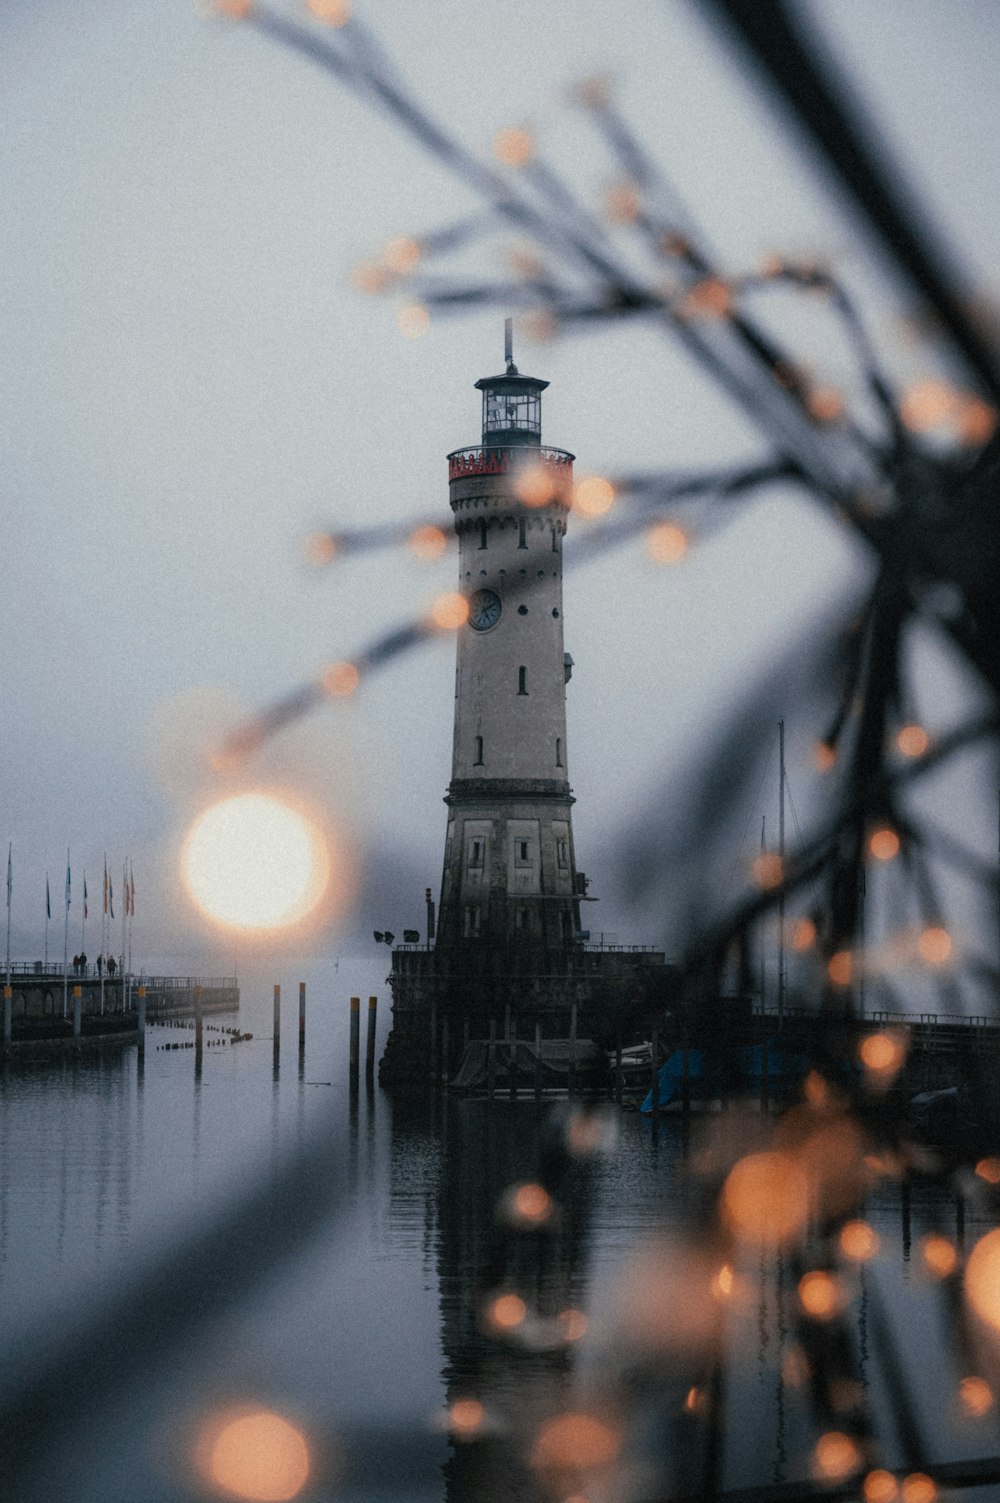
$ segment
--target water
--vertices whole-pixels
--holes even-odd
[[[635,1352],[622,1346],[615,1310],[634,1305],[645,1287],[630,1259],[647,1240],[658,1237],[664,1270],[647,1315],[653,1322],[692,1303],[684,1272],[684,1233],[698,1220],[700,1191],[676,1124],[665,1124],[654,1143],[649,1122],[625,1113],[609,1151],[572,1169],[559,1227],[544,1238],[506,1238],[493,1213],[507,1185],[535,1178],[551,1111],[528,1100],[392,1102],[376,1091],[351,1098],[347,1077],[348,996],[380,995],[379,1050],[390,1022],[382,968],[344,966],[244,977],[240,1026],[254,1033],[253,1042],[206,1048],[200,1077],[191,1050],[156,1047],[194,1037],[176,1028],[151,1029],[143,1072],[134,1050],[7,1070],[0,1096],[0,1283],[8,1374],[83,1328],[86,1343],[65,1388],[94,1386],[82,1424],[49,1433],[37,1476],[16,1498],[131,1503],[210,1496],[191,1461],[207,1417],[240,1403],[263,1406],[293,1419],[314,1447],[315,1498],[405,1497],[432,1503],[539,1497],[526,1455],[545,1416],[586,1403],[625,1409],[632,1482],[615,1497],[652,1495],[646,1462],[668,1434],[674,1449],[667,1480],[680,1486],[705,1445],[682,1410],[689,1387],[705,1387],[705,1350],[675,1354],[670,1371],[637,1373]],[[955,1417],[954,1389],[963,1372],[949,1357],[940,1303],[919,1270],[918,1239],[932,1224],[955,1234],[955,1207],[936,1194],[915,1195],[906,1222],[896,1186],[888,1185],[867,1208],[883,1250],[854,1286],[849,1325],[863,1383],[895,1447],[872,1330],[874,1302],[885,1305],[909,1355],[933,1350],[935,1360],[908,1363],[922,1426],[934,1459],[997,1451],[995,1420],[961,1424]],[[772,1277],[751,1260],[738,1268],[726,1327],[728,1382],[722,1476],[726,1485],[802,1478],[813,1442],[804,1391],[787,1372],[795,1334]],[[300,1217],[263,1212],[200,1261],[191,1241],[318,1134],[323,1152]],[[581,1341],[541,1351],[495,1342],[482,1329],[483,1290],[515,1288],[545,1317],[586,1310],[591,1329]],[[141,1360],[125,1380],[104,1377],[121,1311],[94,1336],[89,1325],[139,1280],[167,1246],[182,1249],[181,1259],[143,1291],[136,1336]],[[485,1405],[487,1440],[451,1446],[438,1423],[447,1403],[471,1396]],[[283,1050],[275,1076],[271,1036],[271,983],[283,983]],[[297,981],[308,982],[308,1046],[301,1071],[296,1042]],[[156,1322],[176,1297],[190,1324],[167,1344]],[[968,1245],[993,1223],[986,1207],[970,1205],[964,1230]],[[795,1285],[789,1265],[781,1270],[786,1297]]]

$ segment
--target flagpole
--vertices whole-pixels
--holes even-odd
[[[101,936],[101,949],[98,959],[100,978],[100,1014],[104,1014],[106,955],[105,957],[108,898],[108,883],[107,860],[105,851],[104,859],[103,902]]]
[[[6,985],[9,990],[11,983],[11,970],[10,947],[12,886],[12,842],[10,842],[8,852],[6,901],[7,907],[6,936]]]
[[[64,922],[64,951],[63,966],[64,986],[63,1017],[67,1017],[68,1005],[68,922],[71,899],[71,885],[70,852],[67,847],[67,859]]]
[[[81,954],[85,953],[85,926],[87,914],[87,900],[86,871],[84,868],[83,879],[83,898],[81,924]]]
[[[125,977],[126,934],[128,907],[128,892],[127,859],[123,863],[123,900],[121,934],[120,970],[121,974],[121,1010],[125,1012],[125,994],[126,990]]]
[[[50,898],[49,875],[46,871],[46,911],[45,928],[44,951],[44,970],[47,974],[48,964],[48,938],[50,914]]]

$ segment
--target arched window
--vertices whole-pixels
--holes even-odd
[[[528,691],[526,685],[526,666],[520,666],[518,670],[518,695],[527,695]]]
[[[563,765],[562,758],[562,747],[561,738],[556,737],[556,764],[559,768]]]
[[[487,540],[487,522],[484,520],[479,520],[479,526],[480,536],[479,549],[486,549],[488,545]]]
[[[483,736],[475,736],[475,754],[474,765],[483,765]]]

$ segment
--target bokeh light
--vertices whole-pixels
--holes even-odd
[[[551,1419],[539,1429],[531,1455],[532,1467],[543,1473],[570,1473],[591,1471],[609,1466],[617,1456],[620,1442],[617,1432],[601,1418],[582,1412],[570,1412]]]
[[[674,564],[684,557],[688,550],[689,544],[688,537],[682,528],[675,523],[664,521],[655,524],[646,531],[645,542],[647,554],[651,561],[660,565]]]
[[[709,277],[697,282],[687,290],[677,308],[678,313],[685,319],[714,319],[726,317],[732,310],[734,301],[732,288],[724,281],[718,278]]]
[[[927,964],[935,967],[944,965],[951,957],[953,946],[951,938],[946,929],[940,926],[929,926],[920,933],[917,940],[917,950],[920,957]]]
[[[819,1479],[830,1482],[840,1481],[860,1469],[862,1459],[860,1448],[853,1438],[839,1430],[824,1433],[818,1440],[814,1450],[813,1461],[814,1472]]]
[[[977,1162],[975,1169],[976,1175],[990,1185],[1000,1185],[1000,1158],[989,1156],[981,1159]]]
[[[835,1317],[843,1308],[846,1301],[845,1292],[839,1279],[825,1270],[816,1270],[806,1273],[798,1284],[798,1297],[803,1310],[813,1319],[820,1321],[827,1321]]]
[[[477,1399],[467,1397],[454,1400],[447,1409],[447,1427],[455,1438],[466,1440],[474,1438],[481,1432],[485,1419],[485,1410],[483,1404]]]
[[[876,1468],[869,1472],[864,1479],[862,1486],[862,1493],[865,1503],[894,1503],[898,1496],[898,1485],[896,1479],[892,1473],[882,1468]]]
[[[880,1238],[873,1228],[864,1220],[853,1220],[846,1223],[841,1229],[838,1240],[840,1250],[843,1256],[853,1262],[864,1262],[877,1257],[880,1247]]]
[[[323,672],[321,681],[323,692],[332,697],[346,697],[355,692],[360,682],[360,674],[355,664],[345,660],[340,660],[328,666]]]
[[[800,917],[794,923],[791,930],[790,943],[793,951],[800,954],[808,951],[814,946],[817,936],[816,924],[809,917]]]
[[[198,908],[214,922],[240,930],[274,930],[300,922],[317,906],[326,891],[330,875],[330,858],[322,835],[305,816],[283,798],[269,792],[245,792],[223,798],[200,813],[190,827],[181,853],[181,870],[186,889]]]
[[[532,464],[526,466],[517,473],[514,486],[516,496],[525,505],[532,508],[542,507],[552,500],[555,493],[555,483],[550,468],[543,464]]]
[[[925,1272],[934,1279],[944,1279],[950,1277],[955,1271],[958,1265],[958,1254],[955,1245],[947,1238],[939,1234],[930,1234],[921,1239],[919,1246],[920,1259]]]
[[[384,250],[382,259],[386,267],[397,276],[406,276],[417,266],[422,254],[422,247],[414,237],[402,236],[390,240]]]
[[[310,535],[305,541],[303,548],[305,560],[312,567],[325,567],[331,563],[339,551],[337,539],[329,533],[316,532]]]
[[[581,1340],[588,1330],[588,1319],[584,1312],[574,1308],[569,1308],[560,1312],[556,1318],[564,1340],[569,1343]]]
[[[914,1472],[903,1478],[900,1484],[900,1495],[901,1503],[934,1503],[938,1496],[938,1487],[931,1477],[924,1473]]]
[[[784,1246],[794,1240],[804,1227],[809,1211],[809,1184],[806,1176],[792,1156],[778,1152],[760,1152],[743,1157],[733,1166],[724,1184],[721,1200],[721,1212],[724,1223],[736,1238],[756,1246]]]
[[[419,338],[427,332],[430,322],[429,313],[423,305],[418,303],[411,303],[400,309],[397,318],[397,324],[400,332],[407,338]]]
[[[409,548],[416,557],[422,560],[435,560],[443,554],[447,545],[447,537],[442,529],[433,525],[424,525],[415,529],[409,539]]]
[[[323,24],[338,28],[344,26],[351,19],[352,9],[351,0],[307,0],[307,6],[312,15]]]
[[[507,1293],[498,1296],[488,1304],[486,1313],[488,1325],[499,1331],[506,1332],[513,1331],[524,1324],[527,1316],[527,1307],[525,1301],[515,1293]]]
[[[430,607],[429,616],[432,625],[442,630],[457,630],[468,620],[469,606],[467,598],[459,592],[444,592],[435,598]]]
[[[514,126],[501,129],[494,136],[492,145],[494,154],[498,161],[505,166],[516,169],[525,167],[534,159],[536,149],[533,134],[523,127]]]
[[[767,890],[779,887],[784,879],[784,864],[780,856],[773,852],[763,852],[754,859],[751,868],[751,872],[754,883],[762,889]]]
[[[606,514],[613,505],[615,497],[614,489],[608,480],[598,476],[589,476],[579,481],[573,488],[572,499],[574,508],[584,517],[595,518]]]
[[[806,408],[813,420],[822,425],[832,424],[843,419],[845,412],[845,402],[842,394],[834,388],[826,386],[817,386],[810,391],[806,398]]]
[[[868,850],[875,859],[885,862],[892,860],[898,855],[900,848],[900,842],[898,834],[888,826],[884,826],[872,831],[868,841]]]
[[[983,1378],[976,1376],[969,1376],[961,1380],[958,1390],[959,1403],[966,1414],[973,1418],[983,1418],[994,1406],[995,1400],[992,1388]]]
[[[921,757],[928,751],[930,739],[926,730],[918,724],[912,723],[901,728],[896,737],[896,746],[901,755],[913,759]]]
[[[371,261],[362,261],[354,266],[351,273],[351,282],[356,290],[367,295],[378,295],[386,291],[393,281],[387,269]]]
[[[254,1503],[287,1503],[300,1495],[310,1477],[311,1459],[306,1439],[297,1427],[276,1413],[266,1410],[254,1410],[215,1418],[203,1430],[196,1449],[198,1468],[205,1479],[227,1495]]]
[[[859,1057],[867,1072],[884,1083],[897,1075],[907,1056],[907,1036],[900,1030],[885,1029],[868,1035],[859,1045]]]
[[[626,224],[637,220],[641,212],[641,199],[635,186],[629,182],[621,182],[610,186],[605,192],[603,202],[603,211],[606,218],[613,223]]]
[[[835,952],[830,958],[827,965],[827,974],[831,984],[839,988],[845,988],[851,985],[854,978],[855,963],[853,953],[849,950],[845,949]]]
[[[552,1219],[555,1207],[552,1198],[542,1185],[532,1182],[510,1186],[500,1200],[499,1215],[511,1226],[530,1229],[544,1226]]]
[[[964,1275],[965,1294],[969,1304],[981,1319],[996,1330],[1000,1330],[1000,1228],[986,1234],[977,1241],[969,1256]]]
[[[829,772],[835,765],[837,758],[836,750],[831,744],[825,741],[819,741],[813,747],[813,759],[816,769],[822,774]]]

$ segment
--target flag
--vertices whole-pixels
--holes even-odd
[[[66,875],[65,898],[65,902],[67,910],[71,907],[71,870],[68,860],[67,864]]]
[[[84,911],[83,915],[85,921],[88,916],[88,893],[87,889],[86,876],[84,871],[83,888],[83,907]]]
[[[130,860],[129,867],[130,897],[130,911],[133,918],[135,911],[135,894],[134,873]]]
[[[46,915],[47,919],[51,919],[50,888],[48,874],[46,874]]]

